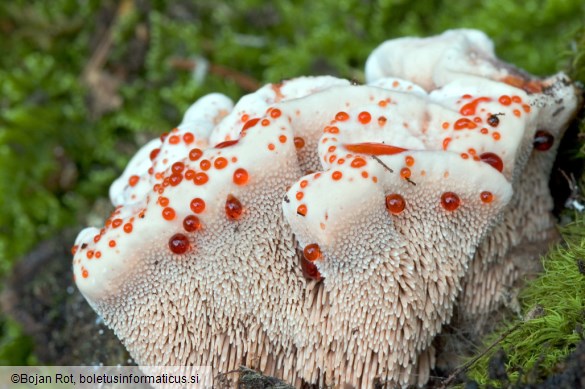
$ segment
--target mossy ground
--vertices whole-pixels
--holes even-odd
[[[581,215],[575,215],[576,221],[562,228],[563,242],[551,250],[547,256],[543,258],[544,271],[542,275],[527,285],[520,296],[525,308],[523,317],[503,325],[501,329],[487,338],[484,346],[479,351],[496,341],[497,345],[476,362],[468,373],[468,378],[484,385],[489,384],[499,387],[508,385],[533,384],[554,373],[557,365],[574,350],[577,344],[585,339],[585,218]],[[506,367],[496,369],[500,365]]]
[[[575,79],[585,81],[585,34],[576,35],[585,20],[585,6],[581,0],[530,0],[516,3],[507,0],[465,1],[427,0],[385,0],[261,1],[257,0],[179,1],[171,2],[139,0],[77,0],[31,1],[17,0],[0,2],[0,146],[0,274],[8,274],[15,261],[42,239],[53,236],[64,227],[86,225],[95,200],[106,195],[109,183],[118,175],[135,149],[151,137],[175,126],[188,105],[204,94],[215,90],[236,98],[259,84],[307,74],[330,74],[363,81],[363,64],[369,52],[385,39],[407,35],[431,35],[453,27],[481,28],[494,39],[500,57],[539,75],[569,68]],[[529,360],[550,345],[548,365],[568,352],[576,337],[556,350],[553,339],[570,331],[577,318],[566,313],[580,304],[576,297],[555,307],[550,287],[540,286],[546,296],[546,315],[530,326],[537,333],[532,339],[542,348],[532,350],[529,342],[507,354],[511,361]],[[0,363],[21,364],[29,360],[30,341],[21,336],[17,325],[1,319]],[[207,74],[191,67],[205,62],[210,64]],[[569,269],[554,267],[554,261],[545,266],[550,274]],[[556,250],[551,256],[571,259],[573,254]],[[527,290],[526,306],[540,298]],[[9,352],[16,347],[23,353]],[[545,274],[541,282],[550,281]]]

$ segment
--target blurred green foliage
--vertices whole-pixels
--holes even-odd
[[[0,276],[8,271],[15,260],[39,241],[66,225],[82,225],[95,199],[106,195],[108,185],[121,171],[134,150],[154,134],[168,130],[180,120],[181,113],[198,97],[214,90],[236,98],[245,92],[236,78],[211,72],[201,79],[173,65],[171,58],[193,59],[204,58],[211,63],[248,76],[262,83],[305,74],[329,74],[363,80],[363,66],[369,52],[384,40],[405,35],[431,35],[449,28],[465,27],[482,29],[494,39],[499,56],[536,74],[552,73],[562,68],[574,33],[583,23],[585,4],[580,0],[534,0],[511,2],[507,0],[466,1],[426,0],[345,0],[301,1],[219,0],[215,1],[109,0],[16,0],[0,2],[0,135]]]
[[[2,337],[0,339],[0,366],[13,365],[21,366],[34,365],[37,361],[32,353],[33,349],[33,341],[29,338],[22,335],[22,332],[18,323],[11,319],[8,318],[3,320],[0,326],[0,333],[2,333]]]

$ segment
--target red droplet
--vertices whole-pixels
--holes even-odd
[[[214,167],[219,170],[225,168],[228,164],[228,162],[226,158],[222,157],[218,157],[214,162]]]
[[[309,279],[320,281],[323,279],[316,265],[302,257],[300,261],[303,276]]]
[[[502,95],[498,100],[502,105],[507,106],[511,104],[512,103],[512,99],[508,96],[506,95]]]
[[[200,168],[205,171],[209,170],[211,166],[211,162],[209,160],[205,159],[200,162]]]
[[[454,130],[473,129],[477,128],[477,124],[467,118],[462,118],[457,120],[454,124]]]
[[[535,134],[534,140],[533,144],[535,149],[539,151],[547,151],[553,146],[554,142],[554,136],[547,131],[543,130],[538,130]]]
[[[270,116],[273,118],[277,118],[281,116],[281,111],[279,109],[275,108],[270,111]]]
[[[184,254],[189,248],[189,240],[187,236],[181,233],[178,233],[174,235],[169,239],[169,247],[172,252],[176,254]]]
[[[303,251],[304,258],[308,260],[309,261],[313,262],[321,258],[322,255],[321,252],[319,245],[315,243],[313,243],[306,246]]]
[[[169,221],[174,219],[176,215],[175,211],[173,208],[167,207],[163,209],[162,214],[162,215],[164,219]]]
[[[186,178],[184,179],[190,180],[194,179],[195,175],[195,171],[190,169],[188,169],[185,173],[184,177]]]
[[[255,118],[247,121],[242,128],[241,132],[245,131],[250,128],[254,126],[258,123],[260,119],[259,118]]]
[[[302,204],[297,207],[297,214],[301,216],[306,216],[307,212],[307,206],[304,204]]]
[[[362,158],[358,157],[351,162],[351,167],[358,168],[362,167],[366,165],[366,161]]]
[[[124,232],[129,233],[131,233],[133,229],[133,227],[131,223],[126,223],[123,228]]]
[[[400,172],[400,176],[405,179],[407,179],[411,177],[411,171],[410,169],[405,167],[406,168],[402,168]]]
[[[204,185],[208,180],[209,179],[206,173],[200,172],[195,174],[194,181],[196,185]]]
[[[188,132],[183,135],[183,139],[186,144],[188,144],[192,143],[195,139],[194,135],[192,133]]]
[[[139,176],[135,175],[132,175],[129,179],[129,186],[134,187],[139,181]]]
[[[469,103],[465,104],[460,110],[461,115],[466,116],[475,115],[478,104],[482,102],[487,102],[491,101],[491,99],[486,97],[482,97],[475,99]]]
[[[202,150],[197,148],[193,148],[195,149],[190,150],[189,155],[189,159],[192,161],[197,161],[203,154]]]
[[[404,199],[401,195],[397,194],[389,194],[391,195],[387,195],[385,199],[386,205],[387,210],[391,213],[395,215],[397,215],[401,213],[405,208],[406,203]]]
[[[446,137],[443,141],[442,146],[443,146],[443,150],[445,150],[449,147],[448,146],[452,139],[450,137]]]
[[[366,143],[348,144],[344,145],[345,149],[351,152],[364,154],[371,155],[392,155],[400,153],[407,150],[407,149],[402,148],[381,143],[377,143],[365,142]]]
[[[183,178],[184,177],[180,174],[173,173],[169,178],[169,182],[171,186],[176,186],[180,184]]]
[[[200,198],[194,198],[190,203],[190,207],[193,212],[198,214],[203,212],[205,210],[206,204],[204,200]]]
[[[448,211],[453,211],[457,209],[460,205],[460,198],[455,193],[451,192],[446,192],[442,194],[441,199],[441,204],[444,209]]]
[[[358,113],[358,121],[363,124],[366,124],[370,122],[371,120],[371,116],[369,112],[365,111]]]
[[[149,156],[151,160],[154,160],[158,155],[160,151],[160,148],[156,148],[151,151]]]
[[[502,159],[497,155],[493,153],[489,152],[485,152],[487,153],[484,153],[479,156],[481,161],[490,165],[500,172],[502,172],[504,167]]]
[[[198,217],[194,215],[188,215],[183,221],[183,226],[186,232],[193,232],[200,229],[201,225],[200,221]]]
[[[238,168],[234,173],[233,176],[233,180],[235,184],[240,185],[244,185],[248,182],[249,178],[249,174],[246,170],[242,168]]]
[[[342,173],[340,171],[336,171],[332,173],[332,179],[338,181],[336,180],[340,180],[342,177]]]
[[[236,220],[240,218],[243,212],[243,208],[241,203],[237,198],[230,194],[227,198],[226,202],[225,207],[226,216],[230,219],[232,220]]]
[[[480,197],[481,201],[485,203],[490,203],[493,201],[494,197],[492,193],[488,191],[483,191],[482,193],[481,191]]]
[[[232,146],[238,143],[240,141],[238,140],[228,140],[230,141],[225,141],[220,143],[216,145],[215,144],[215,148],[224,148]]]
[[[182,172],[183,171],[185,167],[184,163],[180,162],[174,162],[171,168],[172,173],[177,173],[177,174]]]
[[[335,117],[335,120],[340,121],[345,121],[349,119],[349,115],[345,112],[341,111],[342,112],[338,112]]]
[[[303,138],[301,137],[294,137],[294,144],[297,149],[300,149],[304,147],[305,146],[305,142]]]

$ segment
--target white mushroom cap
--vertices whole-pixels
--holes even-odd
[[[162,143],[159,138],[152,140],[142,147],[132,158],[129,162],[122,175],[111,184],[109,191],[110,200],[114,206],[118,206],[135,202],[143,199],[148,191],[152,188],[148,175],[148,171],[152,166],[150,155],[153,150],[159,149]]]
[[[210,144],[214,145],[223,142],[238,139],[240,135],[240,132],[247,122],[251,120],[255,122],[259,118],[264,116],[268,108],[280,102],[292,100],[309,95],[333,86],[346,85],[350,85],[349,81],[329,76],[320,76],[318,77],[302,77],[286,80],[279,84],[267,84],[255,92],[242,97],[228,117],[225,118],[213,132],[210,137]]]
[[[467,29],[446,30],[443,34],[427,38],[415,38],[409,37],[390,40],[385,42],[376,48],[367,59],[365,70],[367,83],[371,83],[381,78],[388,77],[397,77],[412,81],[429,91],[445,84],[463,75],[474,75],[486,78],[499,78],[506,75],[507,71],[498,68],[493,62],[495,56],[493,43],[482,31]]]

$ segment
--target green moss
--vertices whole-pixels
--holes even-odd
[[[562,229],[564,243],[553,249],[543,260],[544,268],[543,274],[525,288],[520,297],[525,308],[526,316],[524,321],[513,321],[496,333],[489,336],[485,344],[490,344],[504,333],[509,332],[496,348],[478,361],[469,372],[469,377],[481,384],[491,383],[488,377],[488,363],[491,356],[499,349],[503,349],[507,356],[506,368],[511,382],[539,379],[546,376],[554,370],[555,365],[569,354],[578,342],[585,338],[585,244],[585,218],[580,214],[576,221]]]

